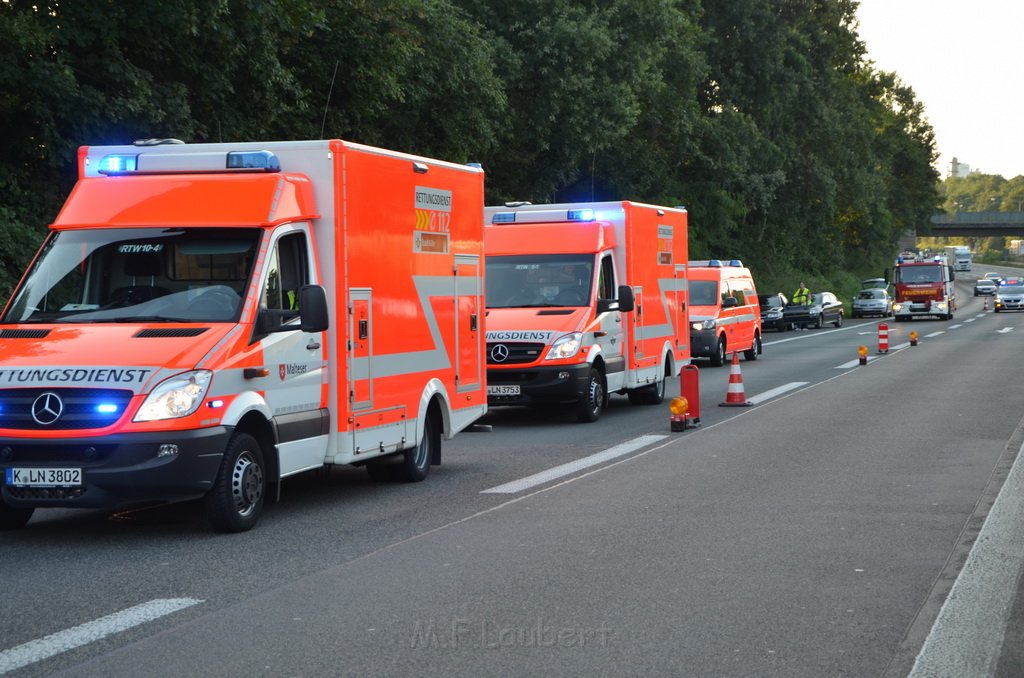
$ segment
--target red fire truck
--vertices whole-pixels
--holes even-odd
[[[952,320],[956,307],[953,267],[942,256],[933,258],[898,259],[893,270],[893,281],[895,288],[895,297],[893,307],[895,320],[900,321],[923,316],[933,316],[943,320]]]

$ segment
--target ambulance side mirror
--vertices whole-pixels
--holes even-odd
[[[318,285],[306,285],[301,287],[299,295],[300,299],[300,319],[302,332],[313,333],[325,331],[329,328],[328,306],[324,288]]]
[[[635,306],[635,300],[632,287],[627,285],[623,285],[618,287],[618,293],[619,311],[624,312],[629,312],[634,310]]]

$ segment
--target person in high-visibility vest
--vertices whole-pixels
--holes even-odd
[[[806,288],[805,283],[801,281],[797,290],[792,297],[792,304],[797,305],[809,305],[811,300],[811,296],[808,288]],[[797,329],[806,330],[806,322],[802,322]]]

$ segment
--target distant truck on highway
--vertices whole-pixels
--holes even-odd
[[[943,250],[946,256],[948,262],[954,271],[970,271],[972,268],[972,256],[969,248],[965,246],[945,246]]]

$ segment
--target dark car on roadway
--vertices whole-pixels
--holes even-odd
[[[997,289],[997,284],[994,280],[983,278],[975,282],[973,296],[988,295],[992,295],[996,293]]]
[[[842,327],[844,315],[843,304],[833,292],[820,292],[812,294],[810,303],[806,305],[789,304],[784,311],[784,319],[788,324],[800,327],[809,327],[821,328],[826,323],[830,322],[837,327]]]
[[[779,331],[785,331],[791,329],[791,325],[785,321],[783,316],[785,307],[789,304],[789,300],[782,292],[771,294],[759,294],[758,296],[762,325],[762,329],[773,329]]]

